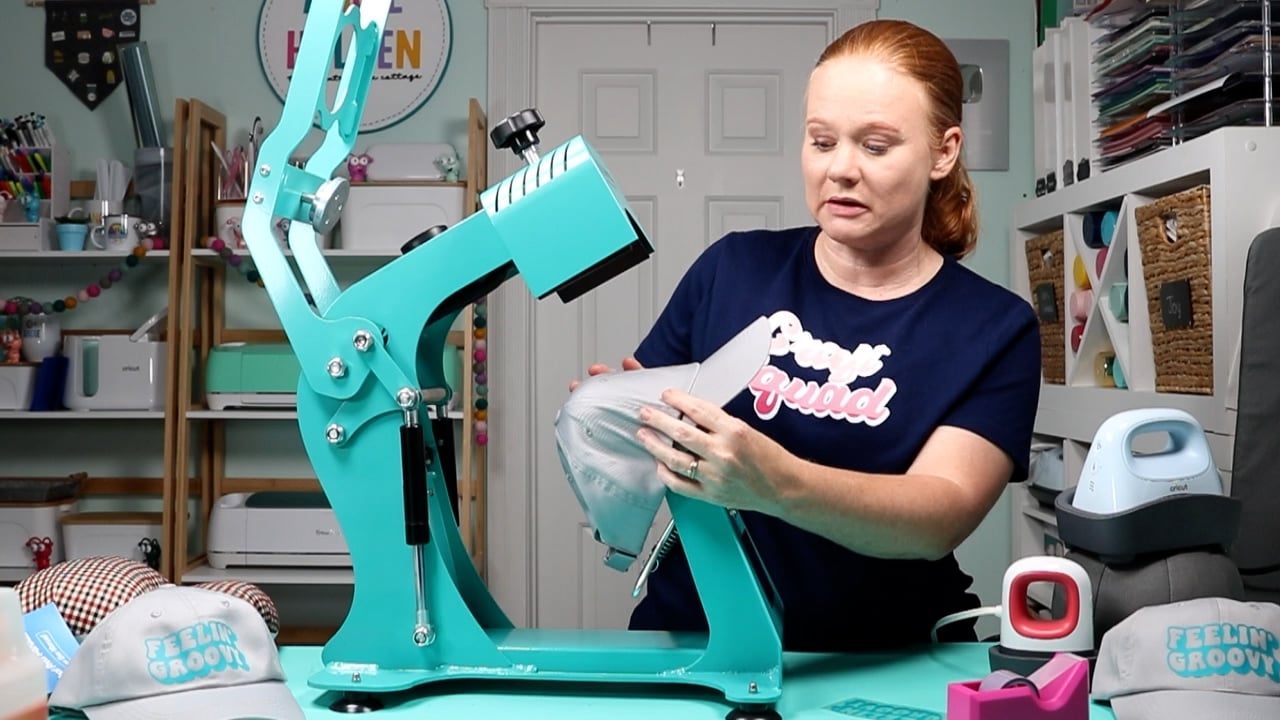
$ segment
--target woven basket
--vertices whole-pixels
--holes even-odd
[[[1213,394],[1213,344],[1210,236],[1211,232],[1210,191],[1208,186],[1198,186],[1160,199],[1135,210],[1146,291],[1155,369],[1155,387],[1158,392]],[[1190,322],[1186,323],[1186,306],[1182,307],[1182,322],[1167,323],[1165,310],[1177,303],[1170,300],[1180,296],[1183,302],[1190,298]]]
[[[1052,384],[1065,384],[1065,365],[1064,260],[1064,232],[1059,230],[1028,239],[1026,243],[1026,251],[1031,299],[1039,317],[1042,369],[1044,382]],[[1037,291],[1042,288],[1052,287],[1055,307],[1050,313],[1048,307],[1043,307]]]

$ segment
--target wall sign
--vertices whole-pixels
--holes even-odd
[[[409,117],[428,100],[443,77],[451,52],[451,20],[446,0],[392,0],[360,127],[361,132],[387,128]],[[303,28],[312,2],[338,0],[264,0],[259,19],[258,47],[261,66],[269,83],[279,99],[284,102],[300,45]],[[328,99],[334,99],[350,43],[351,32],[348,28],[334,48],[328,87]],[[342,0],[345,7],[359,4],[359,0]]]

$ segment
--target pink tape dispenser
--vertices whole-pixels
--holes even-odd
[[[996,670],[980,681],[959,682],[948,684],[946,716],[948,720],[1089,720],[1089,663],[1087,659],[1068,653],[1059,653],[1027,677],[1008,670]]]

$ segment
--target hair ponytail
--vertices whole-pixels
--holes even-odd
[[[976,192],[962,161],[958,159],[948,176],[931,184],[925,206],[922,228],[922,236],[926,243],[942,254],[962,258],[972,251],[977,243],[979,226]]]

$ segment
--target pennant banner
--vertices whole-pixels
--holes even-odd
[[[140,13],[138,0],[47,0],[45,4],[46,16],[45,46],[46,50],[46,66],[92,111],[123,82],[116,46],[140,40]]]

